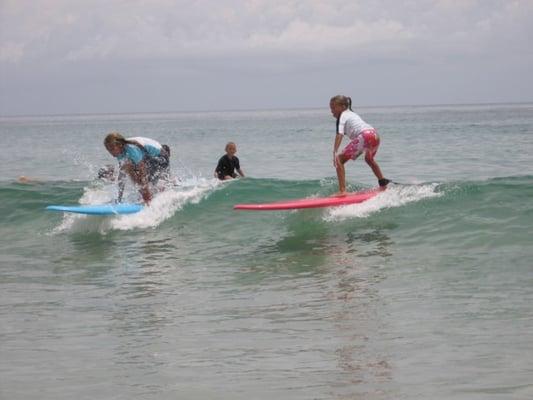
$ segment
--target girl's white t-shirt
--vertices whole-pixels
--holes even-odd
[[[340,116],[338,126],[338,133],[343,134],[347,136],[352,140],[356,138],[362,131],[366,130],[373,129],[373,127],[365,122],[359,115],[354,112],[350,110],[344,110]]]

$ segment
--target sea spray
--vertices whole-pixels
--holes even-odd
[[[424,199],[441,196],[442,194],[436,191],[437,184],[433,183],[432,184],[410,185],[390,185],[384,192],[373,198],[362,203],[332,208],[329,208],[324,215],[324,221],[333,222],[354,218],[366,218],[375,213],[384,209],[397,207]]]
[[[97,232],[104,234],[111,230],[128,230],[154,228],[175,215],[179,211],[187,204],[196,204],[209,195],[212,191],[221,186],[220,182],[214,179],[192,178],[172,185],[165,190],[155,195],[150,205],[138,213],[133,214],[101,217],[75,214],[65,214],[59,226],[53,229],[53,233],[74,232]],[[114,192],[113,185],[91,185],[84,188],[84,193],[78,202],[82,204],[100,204],[112,202]]]

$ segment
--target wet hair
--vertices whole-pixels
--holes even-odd
[[[237,145],[233,142],[228,142],[225,147],[225,151],[227,152],[229,147],[232,145],[235,146]]]
[[[162,149],[166,154],[166,155],[170,156],[170,147],[168,145],[164,144],[160,147],[162,147]]]
[[[142,149],[144,149],[144,147],[139,143],[137,141],[131,140],[126,139],[123,135],[117,132],[111,132],[105,137],[104,141],[104,145],[107,149],[111,145],[119,144],[120,145],[124,146],[128,144],[134,145]]]
[[[330,99],[330,103],[338,104],[343,106],[347,109],[352,110],[352,101],[351,97],[346,96],[342,95],[336,95]]]
[[[126,142],[126,138],[119,133],[117,132],[112,132],[107,135],[104,140],[104,145],[107,149],[108,148],[113,145],[119,144],[123,146],[127,144]]]

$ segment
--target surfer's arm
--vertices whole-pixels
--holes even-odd
[[[237,171],[241,177],[245,177],[245,176],[242,170],[240,168],[238,169],[237,170]]]
[[[218,179],[221,174],[222,168],[222,158],[220,158],[214,171],[214,177]]]
[[[125,186],[126,176],[125,166],[121,165],[120,167],[117,181],[118,185],[118,191],[117,202],[122,202],[122,199]]]
[[[337,164],[337,153],[343,139],[343,135],[339,133],[337,133],[335,137],[334,145],[333,150],[333,164],[336,168]]]

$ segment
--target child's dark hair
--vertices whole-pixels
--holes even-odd
[[[333,97],[332,97],[329,103],[333,103],[341,105],[345,107],[350,110],[352,110],[352,101],[351,97],[346,96],[342,95],[337,95]]]

